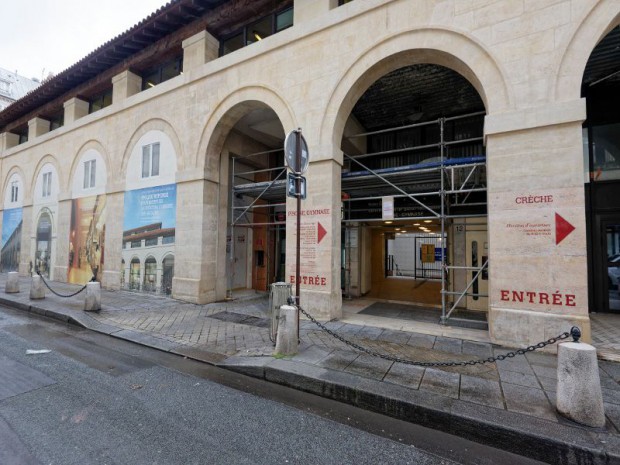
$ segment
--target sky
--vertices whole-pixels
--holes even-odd
[[[74,64],[103,44],[130,28],[168,2],[170,0],[0,0],[0,67],[28,78],[42,79],[51,72],[57,74]]]

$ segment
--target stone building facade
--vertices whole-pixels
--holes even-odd
[[[593,55],[598,43],[617,37],[620,3],[614,0],[353,0],[256,1],[232,0],[175,0],[0,113],[0,163],[5,213],[16,201],[22,213],[19,273],[28,274],[39,250],[45,250],[51,278],[82,283],[94,273],[105,288],[119,288],[128,275],[129,263],[122,267],[129,191],[153,190],[131,208],[143,221],[132,228],[164,222],[169,209],[176,212],[162,228],[175,228],[172,297],[200,303],[226,299],[235,288],[266,289],[271,282],[295,278],[296,201],[283,195],[250,195],[258,190],[279,189],[285,135],[300,127],[308,146],[307,196],[302,205],[302,259],[301,304],[323,320],[341,317],[343,288],[354,296],[390,290],[380,297],[428,304],[441,309],[461,308],[485,313],[492,341],[517,345],[541,341],[578,323],[589,339],[589,311],[613,311],[618,289],[611,276],[620,228],[615,169],[620,169],[619,140],[612,130],[620,121],[620,112],[609,103],[618,99],[617,55],[605,50]],[[430,294],[414,296],[410,280],[387,273],[384,242],[408,233],[428,220],[428,232],[448,243],[436,247],[445,270],[443,279],[425,282]],[[602,139],[610,143],[599,164],[595,146],[598,128],[610,126]],[[50,230],[37,241],[38,224],[43,212]],[[174,186],[174,206],[163,193],[165,186]],[[421,182],[434,169],[440,176]],[[454,179],[471,195],[461,195]],[[463,124],[456,121],[464,115],[474,115]],[[423,189],[437,190],[436,200]]]

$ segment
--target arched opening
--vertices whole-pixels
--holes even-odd
[[[146,258],[144,265],[143,286],[143,290],[149,292],[155,292],[157,287],[157,263],[154,257],[150,256]]]
[[[286,233],[285,226],[285,191],[286,171],[283,154],[284,129],[275,111],[263,103],[253,101],[235,105],[224,117],[220,125],[229,125],[230,130],[222,136],[224,140],[221,150],[222,173],[227,173],[228,188],[227,203],[227,232],[226,253],[227,297],[249,291],[267,291],[271,283],[284,280],[285,248]]]
[[[161,292],[167,295],[171,294],[172,286],[172,281],[174,274],[174,255],[169,254],[165,257],[162,264],[162,273]]]
[[[136,256],[130,261],[129,278],[129,290],[140,290],[140,282],[141,266],[140,261]]]
[[[587,118],[583,126],[584,164],[586,173],[584,172],[588,227],[589,301],[590,312],[620,315],[620,113],[620,26],[616,26],[601,40],[591,53],[584,72],[582,83],[582,97],[586,98]],[[597,339],[597,329],[611,321],[620,330],[620,320],[608,320],[606,315],[591,315],[593,338]]]
[[[446,66],[428,63],[403,64],[395,68],[392,63],[385,74],[368,87],[355,104],[345,124],[341,147],[343,151],[342,190],[343,219],[341,249],[343,294],[349,297],[368,296],[374,301],[361,314],[424,320],[486,329],[488,274],[488,258],[485,148],[483,144],[484,103],[474,86],[460,74]],[[405,306],[386,301],[413,304]]]
[[[36,231],[36,237],[35,258],[34,269],[35,273],[39,273],[48,279],[50,276],[50,266],[52,262],[51,258],[52,246],[52,224],[50,216],[46,211],[40,215]]]

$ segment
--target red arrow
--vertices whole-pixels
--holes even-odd
[[[326,236],[327,232],[323,226],[318,222],[317,223],[317,244],[321,242],[322,239]]]
[[[567,237],[575,228],[575,227],[563,218],[563,217],[556,213],[555,215],[556,229],[556,246]]]

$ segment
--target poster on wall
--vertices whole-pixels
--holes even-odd
[[[176,184],[165,185],[133,190],[125,192],[125,200],[122,259],[121,286],[127,289],[170,294],[172,287],[172,280],[174,273],[174,255],[176,216]]]
[[[94,277],[97,282],[101,280],[104,261],[105,235],[105,222],[106,196],[103,194],[71,200],[72,204],[69,249],[68,282],[72,283],[83,284],[89,281]]]
[[[0,255],[0,271],[5,272],[18,270],[19,262],[19,256],[21,248],[22,214],[22,208],[7,209],[3,211],[2,240]]]

